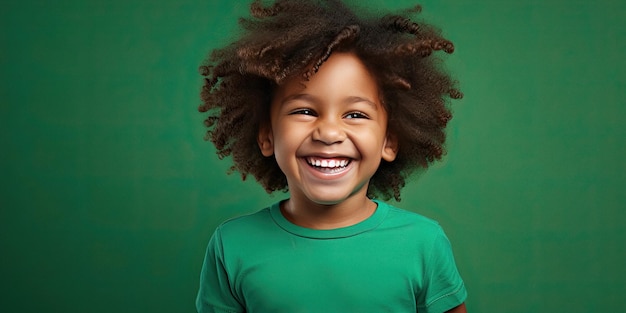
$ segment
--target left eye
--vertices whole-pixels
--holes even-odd
[[[345,115],[345,118],[351,119],[360,118],[368,118],[368,116],[361,112],[352,112]]]

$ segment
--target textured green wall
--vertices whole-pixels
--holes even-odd
[[[0,117],[1,188],[0,193],[0,312],[194,312],[193,304],[204,247],[214,227],[227,217],[256,210],[285,196],[268,196],[252,181],[241,182],[237,175],[226,176],[227,162],[218,161],[211,146],[203,140],[202,116],[196,112],[200,79],[196,68],[210,48],[223,44],[236,27],[235,17],[247,13],[246,3],[226,1],[27,1],[3,0],[0,15]],[[451,238],[469,292],[468,309],[473,312],[617,312],[624,306],[626,289],[626,192],[626,104],[623,96],[626,82],[626,1],[477,1],[425,0],[423,16],[441,25],[446,35],[456,43],[457,51],[448,60],[467,97],[455,105],[447,158],[406,187],[401,206],[439,220]],[[390,7],[404,7],[414,1],[386,1]]]

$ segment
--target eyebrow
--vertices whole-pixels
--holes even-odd
[[[351,104],[350,103],[364,102],[371,106],[372,106],[373,109],[378,110],[378,107],[375,102],[372,101],[366,98],[355,96],[351,96],[344,100],[344,104],[345,103]]]
[[[314,103],[320,103],[319,99],[309,94],[299,93],[301,94],[296,94],[285,97],[281,102],[281,106],[291,101],[296,100],[305,100]],[[378,110],[376,103],[366,98],[355,96],[351,96],[344,99],[342,103],[346,104],[350,104],[360,102],[364,102],[371,106],[373,109]]]

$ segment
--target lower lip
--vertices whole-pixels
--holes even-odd
[[[308,170],[307,172],[311,173],[315,177],[319,179],[328,180],[332,180],[340,178],[344,176],[349,172],[353,165],[354,161],[349,162],[347,166],[340,168],[320,168],[312,166],[304,159],[299,159]]]

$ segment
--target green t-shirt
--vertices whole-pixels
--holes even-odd
[[[353,226],[329,230],[317,230],[300,227],[290,222],[281,214],[278,203],[253,214],[231,219],[218,227],[210,240],[201,274],[200,287],[196,304],[199,313],[214,312],[325,312],[444,312],[464,302],[467,295],[463,282],[457,270],[449,242],[438,223],[418,214],[399,209],[377,200],[378,207],[371,217]]]

